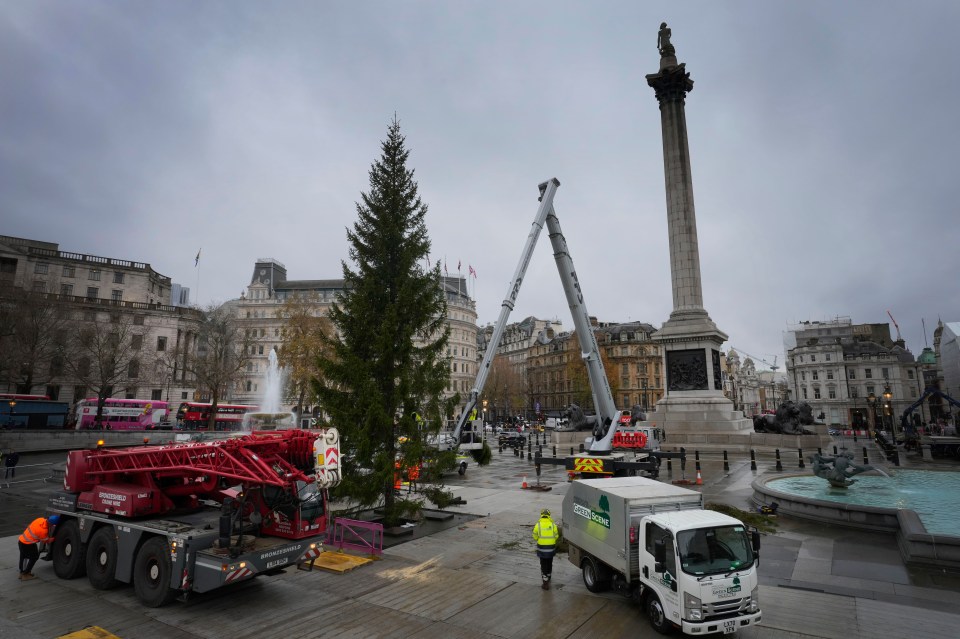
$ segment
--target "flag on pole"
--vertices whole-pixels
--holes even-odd
[[[473,265],[468,265],[469,273],[471,275],[475,278],[477,277],[477,274],[475,270],[472,266]]]
[[[195,267],[199,266],[198,265],[202,249],[200,249],[197,254],[195,258]]]
[[[458,274],[461,270],[461,262],[462,261],[458,260],[458,268],[457,266]]]

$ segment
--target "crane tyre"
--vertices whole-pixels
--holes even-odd
[[[583,580],[586,587],[590,592],[597,593],[605,591],[609,588],[609,576],[607,570],[594,559],[588,556],[583,559],[581,563],[581,567]]]
[[[117,540],[112,526],[102,526],[92,536],[88,544],[85,561],[87,576],[92,586],[99,590],[108,590],[116,587],[121,584],[116,578],[116,572],[118,556]]]
[[[649,622],[652,628],[659,633],[666,635],[672,633],[672,624],[667,618],[665,611],[657,595],[650,593],[647,598],[645,607]]]
[[[55,534],[55,539],[51,548],[54,572],[60,579],[72,579],[84,576],[86,569],[85,561],[86,545],[82,543],[78,524],[76,520],[72,519],[58,525]]]
[[[135,592],[139,600],[146,606],[156,608],[170,603],[177,595],[178,591],[170,587],[172,572],[172,566],[169,551],[165,540],[160,537],[152,537],[142,545],[135,559],[133,575],[133,583]]]

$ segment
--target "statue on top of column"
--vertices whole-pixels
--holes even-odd
[[[671,33],[671,29],[668,27],[666,22],[662,22],[658,34],[657,47],[660,52],[662,57],[675,56],[675,47],[670,43]]]

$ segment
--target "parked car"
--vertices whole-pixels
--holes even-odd
[[[506,447],[511,447],[524,446],[526,443],[526,436],[520,433],[513,431],[505,431],[500,434],[498,438],[498,445]]]

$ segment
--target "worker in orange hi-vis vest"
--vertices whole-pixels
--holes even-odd
[[[60,515],[52,515],[46,518],[41,517],[34,520],[19,537],[18,542],[20,554],[19,562],[20,580],[28,580],[36,578],[32,573],[33,567],[39,558],[39,549],[38,544],[45,543],[51,543],[54,539],[52,532],[60,519]]]

